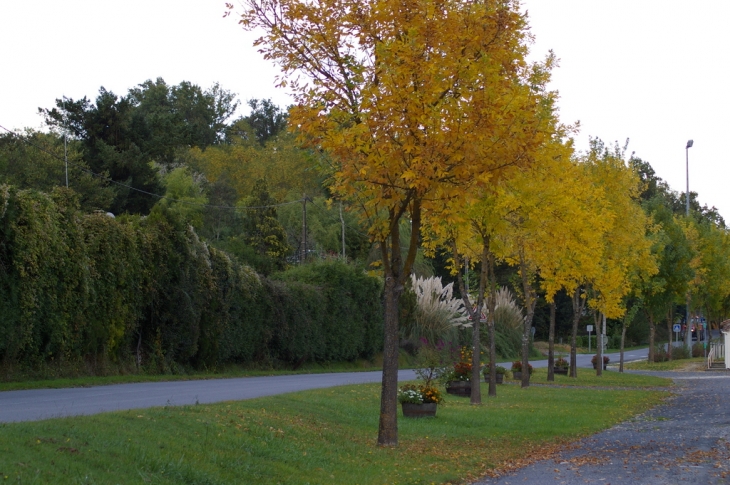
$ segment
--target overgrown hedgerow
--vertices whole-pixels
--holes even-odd
[[[382,347],[381,282],[342,262],[325,262],[298,267],[267,279],[199,239],[195,231],[175,214],[162,208],[147,217],[131,216],[112,218],[103,213],[85,214],[80,211],[75,193],[60,188],[49,194],[0,185],[0,336],[0,363],[5,367],[30,367],[78,362],[94,363],[92,371],[104,373],[103,363],[117,362],[149,372],[173,372],[187,366],[208,367],[232,362],[295,365],[308,361],[351,360],[371,356]]]

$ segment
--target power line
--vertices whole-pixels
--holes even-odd
[[[110,183],[133,191],[151,196],[160,199],[198,207],[242,211],[253,209],[267,209],[294,204],[301,203],[302,199],[277,204],[262,206],[248,206],[242,207],[202,204],[168,197],[140,189],[114,180],[101,174],[96,173],[82,165],[72,162],[67,162],[71,165],[86,173]],[[0,125],[0,129],[2,129],[14,136],[21,141],[45,153],[55,159],[62,162],[68,163],[63,159],[45,148],[34,143],[30,140],[15,132]]]
[[[330,210],[325,207],[320,206],[316,201],[310,200],[313,206],[323,211],[326,216],[330,218],[331,221],[335,222],[340,223],[339,217],[334,215],[330,213]],[[346,222],[345,221],[345,226],[357,233],[363,236],[368,236],[368,234],[360,230],[360,228],[352,225]]]

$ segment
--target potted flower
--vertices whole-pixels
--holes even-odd
[[[597,369],[598,355],[594,355],[591,361],[594,369]],[[606,367],[610,360],[610,358],[609,357],[604,355],[603,358],[603,369],[606,370]]]
[[[438,404],[444,400],[441,393],[436,387],[424,385],[418,386],[411,384],[407,384],[400,387],[398,393],[398,399],[401,404],[404,417],[435,417]]]
[[[554,361],[553,370],[554,374],[562,374],[567,375],[569,368],[569,362],[562,357],[558,357],[558,359]]]
[[[522,378],[522,362],[520,361],[514,361],[511,368],[513,375],[514,380],[518,380]],[[532,374],[533,370],[533,369],[532,365],[528,363],[528,371],[530,375]]]
[[[497,365],[495,368],[496,376],[496,384],[503,384],[504,376],[506,372],[506,368],[502,366]],[[489,382],[489,372],[490,367],[486,366],[483,371],[485,382]]]
[[[446,381],[446,391],[447,393],[463,397],[471,395],[471,378],[472,364],[468,362],[457,362],[449,372],[443,377]]]

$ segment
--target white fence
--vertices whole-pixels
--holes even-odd
[[[725,347],[724,343],[716,342],[711,342],[707,360],[707,369],[711,368],[714,362],[725,362]]]

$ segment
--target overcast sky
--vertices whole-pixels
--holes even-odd
[[[724,142],[730,103],[726,87],[730,74],[730,1],[712,0],[695,7],[675,0],[524,0],[536,42],[531,48],[536,59],[553,50],[562,62],[554,74],[552,87],[561,91],[560,112],[564,122],[582,122],[576,146],[585,150],[590,135],[611,143],[630,139],[629,150],[648,162],[676,190],[685,191],[685,144],[690,137],[696,144],[689,150],[690,190],[699,192],[700,202],[716,206],[724,217],[730,220],[730,193],[726,181],[730,168],[730,158]],[[3,50],[0,71],[0,125],[7,128],[42,127],[37,107],[51,107],[59,96],[95,98],[100,85],[119,94],[148,79],[163,78],[170,85],[186,80],[207,88],[217,81],[244,101],[253,98],[270,98],[282,107],[290,102],[285,92],[274,88],[275,66],[263,60],[252,46],[253,35],[243,32],[232,17],[224,19],[224,0],[126,0],[122,2],[101,2],[97,0],[0,0],[0,44]]]

